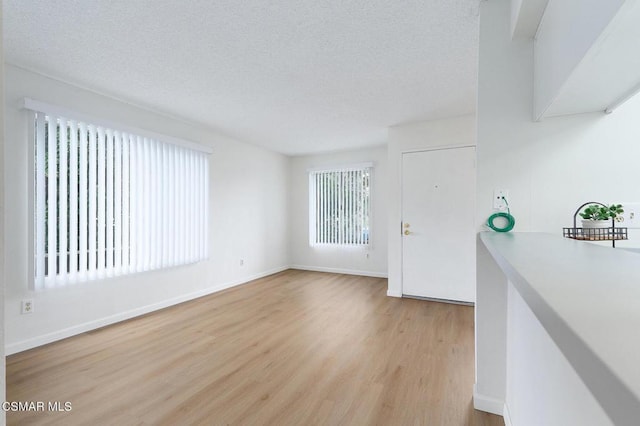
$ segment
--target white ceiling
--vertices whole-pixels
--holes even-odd
[[[385,143],[388,125],[467,114],[475,111],[478,50],[478,0],[270,0],[3,0],[5,61],[142,106],[212,127],[236,138],[290,155],[350,149]]]

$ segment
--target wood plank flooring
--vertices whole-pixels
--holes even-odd
[[[259,425],[458,425],[485,426],[504,425],[502,418],[472,409],[472,389],[474,378],[473,307],[387,297],[385,279],[289,270],[216,294],[7,357],[7,401],[70,401],[73,409],[67,412],[7,412],[8,424],[108,425],[152,424]]]

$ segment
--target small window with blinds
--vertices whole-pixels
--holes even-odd
[[[208,153],[103,126],[35,110],[34,137],[35,171],[34,200],[34,259],[35,289],[64,286],[68,284],[193,263],[207,258]]]
[[[331,170],[311,171],[309,177],[310,211],[310,242],[311,246],[320,245],[345,245],[364,246],[370,244],[371,176],[373,167],[369,164],[355,166]]]

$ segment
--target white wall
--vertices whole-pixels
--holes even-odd
[[[562,1],[550,1],[547,6],[537,32],[535,47],[535,71],[534,75],[536,92],[535,101],[535,119],[540,118],[559,94],[565,83],[624,2],[624,0],[564,0]]]
[[[386,151],[385,147],[318,155],[292,157],[290,179],[291,184],[290,205],[291,210],[290,235],[291,262],[294,268],[385,277],[387,276],[387,234],[386,229],[387,221],[388,177]],[[309,191],[308,170],[320,167],[330,167],[353,164],[373,161],[374,167],[372,184],[371,243],[368,248],[358,247],[310,247],[309,242]]]
[[[496,0],[482,3],[480,34],[479,92],[478,97],[478,223],[483,224],[492,212],[492,197],[494,188],[509,189],[509,202],[516,221],[515,231],[531,231],[561,234],[562,227],[571,226],[573,213],[580,204],[587,201],[622,202],[640,201],[640,168],[637,163],[640,158],[640,97],[635,97],[611,114],[595,113],[549,118],[541,122],[532,122],[533,41],[529,40],[513,40],[509,37],[508,0]],[[638,246],[637,233],[632,231],[633,240],[619,245]]]
[[[476,247],[476,303],[474,311],[475,317],[475,368],[474,407],[481,410],[502,415],[506,396],[506,383],[507,341],[506,337],[507,311],[507,296],[508,282],[506,277],[478,235]]]
[[[289,158],[275,153],[230,139],[201,126],[165,116],[11,66],[6,66],[6,146],[4,162],[4,177],[10,184],[5,188],[6,266],[6,340],[8,352],[14,352],[213,291],[288,267],[288,211]],[[210,162],[210,260],[198,264],[85,283],[64,288],[33,292],[29,290],[30,272],[27,267],[28,222],[31,217],[27,209],[27,189],[31,182],[27,174],[28,114],[19,108],[19,101],[26,96],[107,120],[215,147]],[[34,299],[34,313],[27,315],[20,315],[20,300],[27,297]],[[244,259],[244,266],[240,266],[240,258]]]
[[[509,419],[508,424],[520,426],[561,426],[570,425],[593,426],[604,426],[613,424],[603,409],[531,310],[512,283],[508,283],[507,350],[506,408],[505,417]]]
[[[640,200],[640,169],[637,165],[640,158],[640,97],[634,98],[611,114],[596,113],[550,118],[540,122],[533,122],[533,41],[510,38],[510,13],[508,0],[481,1],[479,69],[477,163],[477,219],[479,230],[493,212],[492,205],[493,189],[498,188],[508,189],[511,211],[517,220],[514,232],[545,232],[561,235],[562,227],[571,226],[574,210],[585,201],[631,202]],[[493,347],[477,347],[476,360],[503,360],[507,335],[479,335],[491,324],[503,322],[506,315],[504,303],[498,306],[483,306],[478,298],[476,309],[477,342],[492,339]],[[504,363],[486,362],[477,372],[477,389],[485,401],[504,399]],[[488,286],[504,300],[504,284],[491,277],[483,281],[478,274],[478,294],[481,286]],[[491,259],[479,252],[477,260],[479,270],[491,270]],[[640,236],[637,230],[630,230],[630,240],[617,246],[639,246]]]
[[[511,32],[512,38],[524,37],[529,38],[534,37],[537,31],[540,20],[543,15],[549,1],[550,0],[511,0]]]
[[[388,156],[388,186],[389,190],[386,206],[388,210],[388,268],[389,272],[388,295],[398,297],[402,295],[401,281],[402,245],[402,238],[400,232],[400,226],[402,219],[401,199],[402,153],[406,152],[446,146],[464,146],[475,145],[476,131],[475,117],[471,115],[440,120],[420,122],[389,127],[387,152]]]
[[[4,194],[4,175],[0,172],[0,401],[6,401],[5,346],[5,324],[4,305],[5,283],[4,250],[5,235],[4,232],[4,216],[5,206],[3,194]],[[0,65],[0,164],[3,164],[4,160],[5,126],[4,125],[4,69]],[[2,0],[0,0],[0,64],[4,63],[3,49],[2,8]],[[6,415],[4,411],[0,411],[0,425],[4,425],[6,420]]]

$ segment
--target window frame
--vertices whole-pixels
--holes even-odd
[[[27,280],[30,290],[35,291],[47,290],[52,288],[45,286],[39,287],[37,281],[36,266],[38,253],[36,253],[36,234],[38,225],[36,215],[36,141],[37,133],[35,125],[37,114],[44,114],[48,116],[63,117],[76,122],[90,123],[92,126],[99,127],[138,136],[164,144],[174,145],[180,148],[192,150],[208,156],[214,152],[212,147],[133,127],[97,118],[60,107],[28,98],[24,98],[21,106],[27,118],[28,128],[27,134],[28,142],[27,193],[28,201],[27,206],[29,218],[27,251],[28,249],[27,274]],[[210,256],[209,241],[210,227],[208,222],[211,198],[210,193],[211,187],[210,182],[211,174],[210,157],[207,156],[204,176],[205,209],[204,226],[205,240],[204,257],[196,262],[208,260]],[[142,271],[129,270],[115,277],[123,277],[142,272],[165,269],[170,266],[146,269]],[[111,274],[97,277],[83,278],[74,282],[83,284],[96,279],[104,279],[111,278]],[[183,266],[193,262],[176,264],[175,266]],[[62,286],[72,286],[73,282],[68,282]],[[59,284],[54,287],[63,287]]]
[[[308,222],[309,228],[309,247],[330,247],[370,249],[373,245],[373,237],[374,233],[372,232],[374,220],[373,216],[374,182],[375,170],[373,162],[363,162],[361,163],[353,163],[337,166],[311,168],[307,170],[309,186],[308,188],[309,202]],[[345,242],[318,242],[316,230],[317,216],[316,202],[317,200],[316,193],[317,189],[315,185],[314,176],[319,173],[343,172],[356,171],[362,172],[367,170],[369,175],[369,180],[367,206],[367,235],[366,242],[351,243]]]

